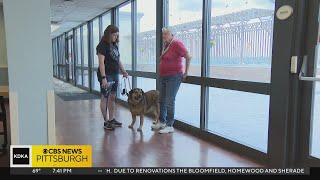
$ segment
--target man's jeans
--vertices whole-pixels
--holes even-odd
[[[174,122],[175,106],[175,98],[180,86],[182,79],[182,74],[175,74],[177,75],[172,75],[161,77],[160,78],[160,122],[169,126],[173,126]]]

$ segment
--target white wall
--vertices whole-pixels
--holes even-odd
[[[8,83],[8,74],[7,55],[6,50],[7,52],[6,45],[5,30],[4,21],[3,8],[1,4],[0,5],[0,85],[7,85]]]
[[[54,107],[54,101],[48,99],[48,94],[52,95],[53,83],[51,39],[50,20],[50,0],[3,0],[3,7],[6,35],[7,57],[8,61],[10,113],[11,132],[12,144],[48,144],[48,136],[50,128],[48,128],[50,109],[47,107]]]

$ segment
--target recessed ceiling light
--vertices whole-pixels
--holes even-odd
[[[64,3],[66,5],[72,5],[74,2],[71,0],[65,0]]]
[[[53,32],[61,26],[55,24],[51,24],[51,32]]]

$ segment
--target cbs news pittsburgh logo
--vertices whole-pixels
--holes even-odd
[[[10,167],[92,167],[92,145],[10,145]]]

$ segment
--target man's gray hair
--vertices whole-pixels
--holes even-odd
[[[175,28],[174,28],[171,26],[167,26],[162,28],[162,33],[167,33],[172,34],[172,35],[176,33]]]

